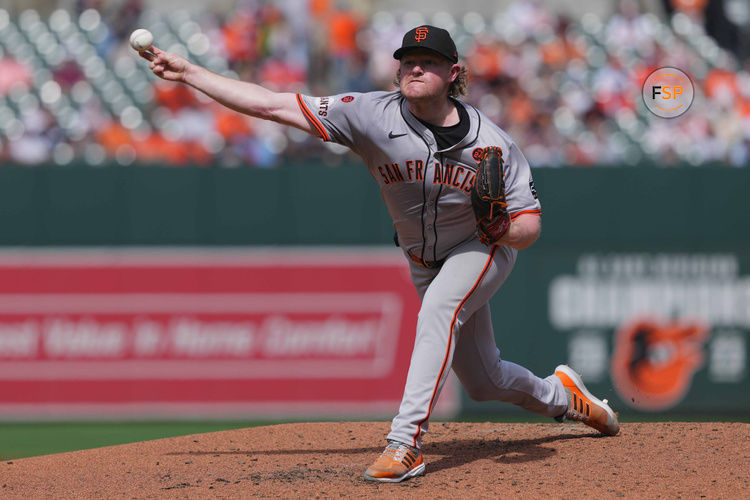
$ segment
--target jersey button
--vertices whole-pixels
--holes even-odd
[[[433,226],[432,225],[428,225],[427,224],[426,229],[431,230]]]

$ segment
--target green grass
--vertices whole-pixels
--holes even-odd
[[[145,421],[141,422],[70,422],[0,423],[0,459],[4,460],[57,453],[185,435],[265,425],[270,422],[228,421]]]

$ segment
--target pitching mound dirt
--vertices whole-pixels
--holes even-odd
[[[428,475],[398,484],[371,483],[363,480],[363,470],[381,453],[389,423],[357,423],[291,424],[217,432],[9,461],[0,463],[0,498],[76,497],[133,498],[281,497],[286,498],[338,497],[439,498],[495,498],[499,496],[547,498],[661,497],[678,498],[746,498],[750,487],[750,423],[659,423],[625,424],[617,437],[602,437],[582,424],[433,423],[423,445]]]

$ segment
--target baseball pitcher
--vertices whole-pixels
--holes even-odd
[[[466,88],[466,70],[460,64],[454,41],[446,30],[425,24],[407,32],[394,56],[399,62],[396,92],[347,93],[322,97],[273,92],[258,85],[219,76],[176,55],[152,47],[140,54],[150,61],[150,70],[163,79],[188,84],[228,107],[242,113],[296,127],[318,137],[346,146],[360,156],[376,182],[393,221],[397,241],[409,263],[412,279],[421,300],[415,341],[401,405],[392,423],[385,450],[364,473],[367,481],[398,482],[424,473],[425,465],[420,449],[423,436],[428,430],[431,413],[451,368],[472,399],[510,402],[540,415],[583,422],[605,434],[614,436],[619,430],[618,418],[608,405],[588,392],[579,375],[563,364],[551,375],[541,379],[522,366],[501,359],[495,341],[488,302],[509,276],[519,252],[539,238],[541,209],[527,160],[512,139],[479,110],[459,100]]]

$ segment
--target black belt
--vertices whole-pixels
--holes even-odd
[[[437,261],[427,261],[418,257],[411,253],[409,253],[410,258],[417,264],[424,268],[431,269],[436,269],[441,267],[444,263],[446,259],[442,259]]]

